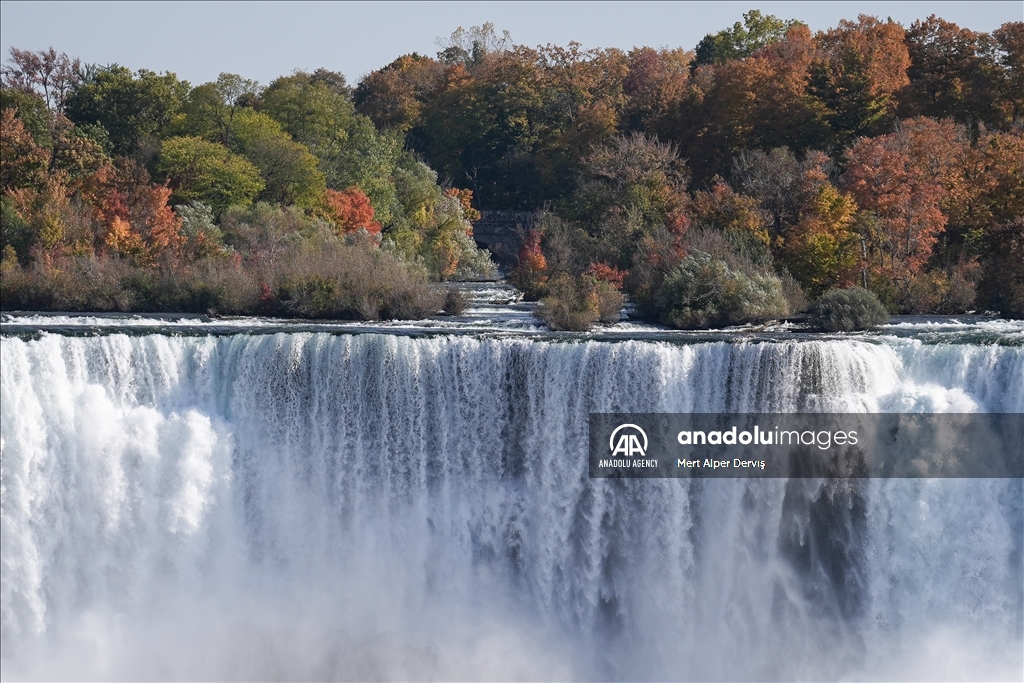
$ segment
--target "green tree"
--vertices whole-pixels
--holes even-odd
[[[181,81],[171,72],[160,74],[142,69],[133,74],[129,69],[115,65],[92,70],[82,84],[75,89],[65,102],[65,113],[70,120],[80,127],[91,125],[100,126],[109,137],[111,153],[119,156],[144,153],[151,147],[155,149],[158,140],[170,134],[174,125],[180,121],[183,104],[188,96],[190,85],[185,81]]]
[[[795,20],[786,21],[772,15],[763,15],[759,10],[752,10],[743,14],[743,23],[735,22],[731,28],[722,30],[715,34],[708,34],[697,44],[693,68],[708,64],[721,63],[731,59],[739,59],[749,56],[761,48],[780,40],[784,37],[788,29],[799,22]]]
[[[203,84],[192,89],[183,105],[184,116],[177,127],[179,133],[198,136],[224,144],[230,147],[234,144],[234,117],[237,112],[255,103],[259,96],[260,90],[259,83],[235,74],[221,73],[218,77],[217,81]]]
[[[54,114],[46,105],[45,101],[38,95],[5,86],[1,86],[0,91],[0,110],[11,109],[34,140],[39,146],[48,149],[52,148],[52,129]]]
[[[342,89],[337,79],[327,79],[322,70],[311,74],[301,72],[277,79],[263,92],[260,109],[280,123],[283,128],[296,141],[306,146],[319,161],[319,169],[323,174],[328,188],[340,190],[357,185],[370,199],[378,219],[386,224],[394,220],[391,212],[395,199],[394,183],[390,181],[403,146],[400,137],[395,135],[380,134],[368,118],[356,112],[346,89]]]
[[[318,161],[305,146],[293,140],[274,119],[265,114],[246,108],[242,108],[233,116],[233,131],[231,149],[242,155],[258,168],[265,184],[259,196],[260,201],[310,208],[318,205],[326,188],[324,176],[318,169]]]
[[[223,145],[196,137],[172,137],[162,143],[158,165],[159,172],[168,180],[174,191],[174,198],[179,202],[202,202],[208,204],[218,215],[232,206],[248,206],[264,187],[264,182],[257,167],[243,157],[233,154]]]

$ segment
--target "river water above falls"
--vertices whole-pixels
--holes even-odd
[[[590,412],[1024,412],[1024,323],[978,318],[902,319],[871,333],[815,336],[785,325],[688,334],[627,322],[586,334],[548,333],[507,287],[480,285],[464,316],[411,323],[321,323],[166,316],[6,315],[0,320],[2,554],[0,660],[4,679],[174,679],[857,680],[1020,680],[1024,666],[1024,489],[1021,479],[713,480],[597,480],[587,476],[587,419]]]

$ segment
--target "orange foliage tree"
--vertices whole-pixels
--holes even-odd
[[[444,191],[444,195],[458,199],[463,211],[463,215],[467,221],[474,222],[480,219],[481,213],[472,207],[473,191],[469,189],[449,188]]]
[[[874,132],[891,120],[896,108],[894,94],[909,83],[907,70],[911,63],[902,26],[892,21],[882,22],[872,16],[860,15],[857,22],[842,19],[837,27],[815,35],[815,58],[810,70],[809,90],[825,107],[825,117],[832,130],[833,142],[845,145],[853,136]]]
[[[607,282],[612,285],[618,290],[622,290],[624,282],[627,272],[603,262],[597,262],[589,265],[585,273],[592,276],[597,280]]]
[[[100,249],[107,248],[115,253],[151,261],[167,253],[175,254],[187,240],[181,232],[181,221],[168,204],[172,191],[165,185],[152,183],[145,169],[131,162],[123,162],[116,166],[107,164],[82,183],[82,195],[93,207],[98,224],[97,245]]]
[[[7,190],[29,187],[39,187],[44,183],[49,157],[46,151],[37,144],[16,115],[14,109],[4,109],[0,121],[0,188]]]
[[[340,235],[347,234],[362,230],[375,235],[381,233],[381,226],[379,222],[374,221],[374,210],[367,195],[358,188],[353,186],[341,191],[327,189],[326,194],[326,210],[328,215],[335,223]]]
[[[778,247],[781,262],[806,290],[812,296],[817,297],[829,288],[836,286],[849,286],[856,283],[857,268],[859,261],[857,250],[857,235],[853,228],[857,206],[848,194],[841,193],[829,183],[824,183],[818,189],[812,205],[803,214],[798,223],[789,230],[785,239]]]
[[[651,126],[656,127],[661,118],[668,113],[672,104],[683,96],[689,77],[693,53],[681,49],[671,50],[655,50],[649,47],[636,48],[629,53],[628,71],[622,84],[625,101],[623,109],[624,127],[635,130],[642,130]]]
[[[659,118],[656,130],[660,137],[678,143],[680,155],[688,158],[697,182],[707,182],[717,173],[725,172],[732,158],[749,149],[769,149],[783,146],[799,151],[812,147],[820,147],[828,135],[821,103],[807,96],[809,67],[815,50],[812,37],[806,26],[799,24],[788,29],[785,39],[765,47],[748,57],[700,67],[695,72],[684,95],[672,107],[670,114]]]
[[[518,255],[518,264],[512,275],[513,282],[519,287],[531,294],[537,294],[537,288],[542,288],[548,279],[546,274],[548,265],[541,247],[542,232],[535,230],[530,230]]]
[[[946,226],[947,220],[941,209],[948,192],[947,183],[949,170],[948,141],[958,133],[951,122],[942,123],[923,118],[907,120],[896,132],[873,138],[861,138],[848,151],[849,165],[845,176],[846,186],[862,209],[871,213],[872,220],[865,222],[861,237],[865,240],[867,266],[872,275],[894,282],[905,282],[920,272],[930,257],[933,246]]]

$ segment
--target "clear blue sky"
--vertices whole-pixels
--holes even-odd
[[[54,47],[88,63],[107,64],[116,62],[128,67],[173,72],[195,84],[213,80],[221,72],[232,72],[266,83],[293,70],[323,67],[342,72],[353,85],[361,76],[410,51],[432,56],[438,49],[434,42],[460,26],[468,27],[490,21],[500,30],[509,30],[515,43],[533,46],[550,43],[564,45],[573,39],[587,47],[618,47],[626,50],[641,45],[693,48],[703,35],[731,25],[752,7],[787,19],[798,18],[817,31],[862,13],[895,20],[905,25],[933,13],[974,30],[989,31],[1007,21],[1024,21],[1024,4],[1019,0],[1009,2],[420,2],[281,3],[269,2],[0,2],[0,44],[5,59],[11,46],[33,50]]]

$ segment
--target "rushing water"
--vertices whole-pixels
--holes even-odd
[[[1020,480],[812,480],[590,480],[586,473],[587,414],[593,411],[675,411],[1024,412],[1024,324],[993,321],[906,321],[870,335],[818,337],[781,330],[749,330],[697,337],[625,325],[597,335],[547,335],[517,308],[489,317],[483,307],[463,320],[416,325],[311,326],[289,333],[282,322],[28,317],[5,318],[2,350],[2,670],[4,679],[635,679],[734,680],[849,679],[1020,679],[1024,666],[1024,488]]]

